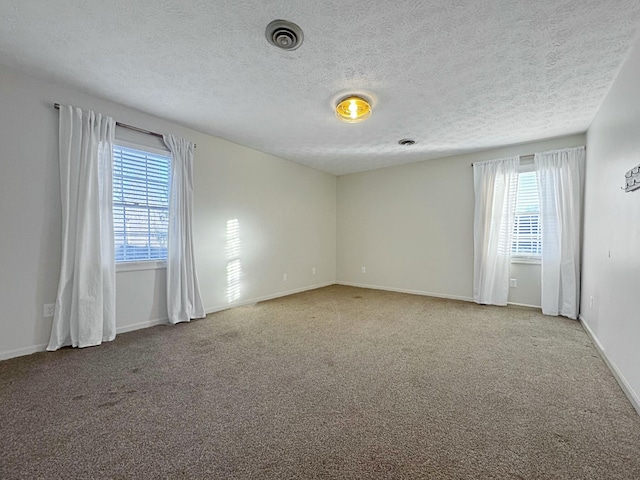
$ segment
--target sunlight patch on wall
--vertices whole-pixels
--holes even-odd
[[[236,219],[227,220],[226,231],[226,246],[228,262],[226,267],[227,283],[227,298],[228,302],[233,302],[239,299],[241,294],[241,285],[242,267],[240,258],[241,248],[239,229],[239,221]]]

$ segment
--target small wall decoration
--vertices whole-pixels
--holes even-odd
[[[623,187],[626,192],[630,192],[640,188],[640,165],[638,165],[626,172],[625,177],[625,187]]]

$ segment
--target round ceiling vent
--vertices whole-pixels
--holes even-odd
[[[290,51],[297,49],[303,43],[303,33],[300,27],[294,23],[283,20],[274,20],[267,26],[265,34],[268,41],[273,45],[279,48]]]
[[[398,145],[399,144],[403,146],[410,146],[415,144],[416,143],[414,140],[408,139],[402,139],[398,141]]]

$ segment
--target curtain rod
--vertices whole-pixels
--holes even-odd
[[[116,125],[125,128],[145,134],[146,134],[162,138],[164,137],[164,135],[156,132],[151,131],[127,124],[119,122],[116,121]],[[60,106],[60,104],[58,103],[54,103],[54,108],[59,110]],[[194,142],[194,148],[196,148],[196,144]]]
[[[519,158],[521,160],[529,158],[533,159],[533,158],[535,154],[529,154],[525,155],[520,155]],[[474,163],[469,164],[473,167],[474,165]]]

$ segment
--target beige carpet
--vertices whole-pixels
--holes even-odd
[[[90,349],[67,349],[0,362],[0,478],[129,478],[302,479],[323,478],[376,479],[640,479],[640,420],[577,321],[543,316],[532,309],[485,307],[469,303],[340,286],[330,287],[210,315],[206,319],[176,326],[162,326],[121,335],[114,342]]]

